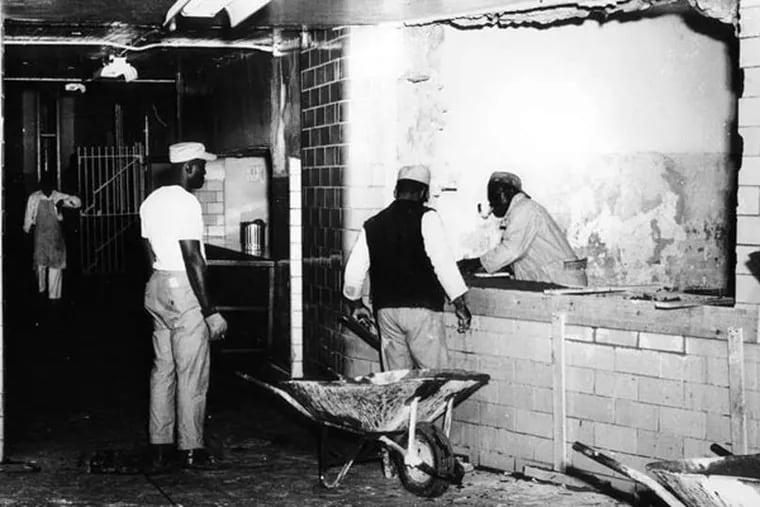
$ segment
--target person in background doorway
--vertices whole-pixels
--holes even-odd
[[[77,209],[81,207],[81,200],[76,196],[63,193],[56,190],[55,175],[51,172],[46,172],[41,175],[38,189],[28,197],[23,226],[24,232],[33,234],[33,266],[37,273],[38,291],[41,299],[48,299],[55,303],[61,299],[62,289],[62,275],[67,263],[65,238],[61,224],[63,217],[62,208],[68,208]]]
[[[210,368],[209,341],[225,338],[227,323],[212,304],[207,283],[207,267],[203,242],[204,227],[200,202],[191,192],[204,184],[206,161],[216,159],[215,155],[207,153],[203,143],[183,142],[169,146],[172,181],[150,193],[140,207],[141,230],[145,248],[153,270],[145,290],[144,304],[153,321],[153,337],[154,359],[150,380],[149,430],[151,465],[157,471],[172,466],[179,450],[180,463],[184,468],[211,469],[218,467],[216,461],[204,446],[204,427]]]
[[[471,315],[465,301],[467,289],[446,240],[442,224],[436,211],[425,206],[429,194],[430,172],[426,166],[404,166],[398,172],[394,202],[365,222],[345,267],[343,293],[350,306],[353,317],[359,320],[372,320],[370,311],[361,301],[364,280],[369,273],[371,297],[380,335],[382,368],[386,370],[416,368],[444,368],[449,364],[442,312],[446,298],[453,304],[458,321],[458,330],[461,334],[470,328]]]
[[[584,261],[578,259],[562,231],[543,206],[535,202],[523,191],[521,181],[517,175],[507,172],[494,172],[490,177],[487,189],[489,204],[494,215],[501,220],[502,235],[500,243],[478,258],[461,260],[458,264],[461,270],[467,274],[484,268],[489,274],[510,266],[516,279],[546,282],[566,286],[587,286],[587,280]]]

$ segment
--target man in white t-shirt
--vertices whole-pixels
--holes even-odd
[[[203,435],[209,379],[209,340],[224,339],[227,323],[210,302],[207,280],[207,267],[203,242],[203,223],[200,203],[190,191],[201,187],[204,182],[206,161],[216,159],[215,155],[207,153],[202,143],[184,142],[169,146],[172,182],[155,190],[147,197],[140,207],[141,229],[147,254],[154,270],[146,286],[144,305],[153,320],[154,361],[150,381],[149,435],[152,465],[157,471],[174,463],[175,450],[179,450],[182,466],[205,470],[216,466],[214,459],[205,449]],[[177,438],[175,449],[175,429]]]

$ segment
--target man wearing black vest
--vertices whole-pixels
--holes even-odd
[[[436,211],[424,205],[429,195],[430,172],[425,166],[404,166],[399,171],[395,191],[395,200],[389,206],[366,221],[347,262],[344,275],[344,295],[350,304],[353,317],[359,320],[371,320],[371,312],[362,302],[362,288],[369,273],[371,297],[381,339],[382,370],[437,368],[446,368],[448,360],[442,309],[447,298],[454,306],[458,322],[458,332],[463,333],[470,327],[471,315],[464,298],[467,288],[447,243],[441,221]]]

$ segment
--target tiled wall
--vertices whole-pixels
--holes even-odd
[[[346,168],[345,153],[346,149],[345,116],[346,106],[343,43],[347,37],[347,29],[336,29],[310,32],[316,46],[302,52],[301,59],[302,162],[301,185],[302,190],[303,272],[303,308],[304,316],[303,345],[304,369],[307,374],[322,375],[343,371],[339,352],[341,345],[336,332],[337,320],[342,304],[341,296],[342,264],[343,179]]]
[[[296,378],[303,377],[304,371],[303,341],[304,335],[304,319],[303,310],[304,300],[303,259],[303,240],[302,217],[303,210],[302,187],[302,167],[299,159],[291,158],[289,165],[290,170],[289,179],[289,258],[289,327],[290,335],[289,368],[291,377]]]
[[[760,304],[760,282],[753,272],[758,273],[753,265],[748,265],[752,253],[760,250],[760,0],[742,0],[740,4],[740,55],[739,64],[743,73],[743,93],[739,100],[738,113],[739,132],[743,140],[743,156],[738,178],[737,234],[736,257],[736,299],[738,303],[753,304]]]
[[[4,442],[5,430],[5,399],[4,380],[5,374],[4,369],[5,359],[4,336],[4,321],[3,310],[4,304],[0,304],[0,462],[4,462],[5,450]],[[0,101],[0,132],[5,132],[4,125],[3,101]],[[0,270],[0,301],[4,301],[3,293],[2,272],[5,270]],[[0,159],[5,163],[4,152],[4,147],[0,149]],[[2,194],[0,196],[0,209],[5,210]],[[0,261],[3,260],[4,253],[0,243]],[[0,81],[0,96],[4,96],[2,83]],[[2,233],[4,223],[0,222],[0,233]],[[2,65],[2,55],[0,51],[0,68]],[[6,171],[5,166],[2,171]]]
[[[711,456],[710,444],[718,443],[729,448],[738,443],[733,439],[729,386],[737,377],[730,375],[728,342],[723,328],[719,339],[568,324],[565,328],[564,368],[565,374],[567,464],[600,475],[611,476],[610,470],[576,453],[569,447],[576,440],[600,449],[632,467],[642,470],[651,461]],[[465,335],[457,334],[454,314],[447,314],[447,335],[454,367],[491,374],[491,382],[456,408],[452,439],[458,452],[469,455],[475,463],[497,469],[522,471],[524,464],[551,468],[554,460],[554,400],[557,363],[553,356],[553,325],[545,319],[538,321],[504,317],[508,310],[499,317],[475,316],[472,331]],[[751,336],[745,335],[743,367],[749,452],[760,450],[760,395],[758,380],[760,365],[760,348]],[[475,288],[471,293],[472,303],[492,297]],[[621,481],[617,485],[630,489],[631,483]],[[523,299],[525,305],[535,304]]]
[[[225,236],[225,220],[224,197],[224,180],[219,180],[207,179],[202,187],[194,192],[195,195],[201,204],[204,223],[204,236],[206,240],[218,239],[223,240]]]

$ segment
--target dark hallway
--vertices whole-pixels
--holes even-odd
[[[263,505],[311,506],[488,505],[537,505],[618,505],[615,501],[597,493],[569,491],[556,486],[519,480],[497,472],[477,471],[466,476],[463,488],[453,488],[436,500],[419,499],[401,487],[399,480],[384,480],[379,462],[371,456],[356,464],[341,487],[330,491],[317,486],[316,428],[280,401],[233,376],[236,369],[262,375],[254,361],[234,362],[218,350],[212,351],[212,374],[206,430],[207,445],[221,460],[222,470],[206,472],[179,470],[163,475],[144,475],[135,464],[146,448],[148,376],[151,358],[150,329],[141,309],[142,276],[99,281],[67,279],[66,304],[38,313],[31,269],[17,269],[6,273],[5,339],[6,343],[6,463],[0,467],[0,503],[7,505]],[[342,463],[339,456],[355,443],[340,435],[330,441],[335,465]],[[333,478],[339,470],[335,467],[328,472]]]

